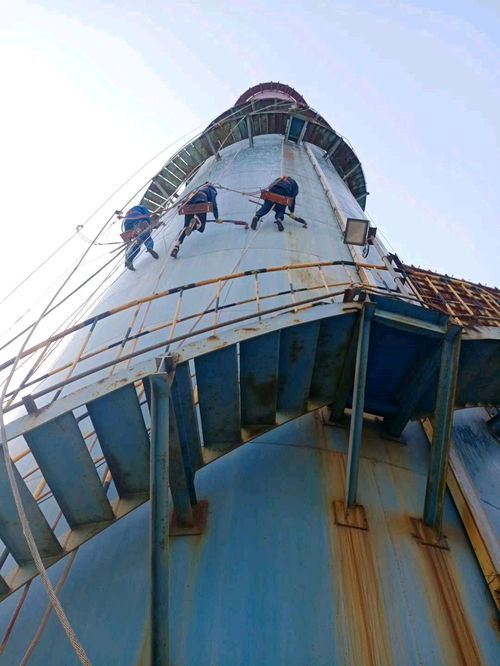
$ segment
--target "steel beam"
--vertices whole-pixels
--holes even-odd
[[[246,117],[246,125],[248,134],[249,146],[253,147],[254,143],[253,139],[253,135],[252,120],[251,118],[248,114]]]
[[[343,176],[343,179],[344,181],[348,179],[356,170],[361,164],[362,163],[358,162]]]
[[[206,133],[205,136],[209,145],[209,146],[212,151],[212,153],[216,160],[220,160],[220,156],[209,134],[210,133]]]
[[[150,378],[151,394],[151,435],[150,458],[150,499],[151,503],[150,524],[150,617],[151,625],[150,662],[151,666],[168,666],[169,660],[168,576],[169,572],[169,413],[170,392],[167,374],[158,374]]]
[[[194,523],[193,519],[192,504],[196,505],[196,496],[194,486],[194,479],[187,452],[183,452],[180,443],[175,414],[173,408],[172,399],[170,399],[169,436],[169,480],[171,493],[176,513],[177,522],[182,525],[191,527]]]
[[[399,400],[396,413],[384,418],[384,432],[391,437],[399,437],[413,414],[439,366],[440,350],[438,343],[425,339],[421,352],[417,354],[405,376],[399,391]]]
[[[444,337],[441,348],[441,355],[435,411],[433,421],[433,431],[425,500],[423,521],[425,525],[432,527],[440,534],[441,528],[444,498],[446,483],[446,473],[448,462],[453,411],[458,367],[459,363],[461,336],[461,328],[456,325],[451,325]]]
[[[447,484],[471,544],[483,573],[486,582],[496,606],[500,611],[500,545],[496,536],[495,530],[491,524],[482,502],[476,490],[458,453],[451,442],[447,478]],[[422,426],[430,443],[433,437],[433,429],[430,420],[426,418],[422,420]]]
[[[157,174],[157,176],[153,181],[152,185],[153,183],[158,189],[167,201],[170,196],[170,195],[164,188],[160,183],[160,179]]]
[[[341,137],[337,137],[337,138],[332,145],[327,151],[324,156],[325,160],[331,158],[338,148],[342,142],[342,138]]]
[[[305,121],[300,133],[297,143],[299,144],[303,142],[303,138],[307,130],[309,123],[308,121]]]
[[[377,305],[373,303],[365,303],[361,315],[358,338],[353,394],[353,401],[349,437],[345,499],[345,505],[348,511],[356,502],[357,487],[360,455],[366,380],[371,322]]]

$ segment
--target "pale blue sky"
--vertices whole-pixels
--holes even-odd
[[[246,88],[267,80],[282,81],[296,88],[354,147],[364,167],[369,192],[367,211],[404,261],[493,285],[500,283],[498,225],[498,121],[499,115],[498,44],[500,18],[494,2],[417,2],[255,1],[251,3],[218,1],[130,2],[0,0],[0,55],[3,96],[0,123],[2,154],[0,174],[5,223],[22,233],[7,240],[0,271],[3,286],[23,278],[34,260],[50,252],[60,236],[66,236],[120,183],[151,156],[182,135],[223,112]],[[121,202],[159,169],[168,153],[152,163],[93,223],[96,228]],[[48,273],[36,286],[48,286],[55,274]],[[75,256],[85,245],[77,240],[71,250]],[[55,266],[60,272],[70,261],[69,255]]]

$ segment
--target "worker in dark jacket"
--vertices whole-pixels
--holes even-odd
[[[298,184],[294,179],[288,176],[284,176],[277,179],[266,188],[270,192],[286,197],[292,198],[292,202],[289,206],[290,216],[294,219],[295,200],[299,192]],[[268,213],[273,207],[275,211],[275,221],[280,232],[284,230],[283,222],[286,206],[266,199],[264,203],[256,213],[251,223],[251,229],[256,230],[259,219]]]
[[[133,262],[140,250],[140,246],[144,244],[148,253],[152,255],[154,259],[158,259],[159,255],[154,249],[154,243],[150,234],[151,216],[147,207],[140,205],[136,205],[127,211],[126,215],[122,217],[124,231],[136,231],[140,232],[131,243],[126,252],[125,265],[129,270],[135,270]]]
[[[186,236],[189,236],[193,230],[197,230],[202,234],[206,224],[207,213],[188,214],[185,215],[184,228],[175,243],[170,256],[176,257],[183,242]],[[217,223],[222,222],[219,215],[216,198],[217,198],[217,190],[211,183],[206,182],[194,192],[187,202],[188,204],[211,203],[213,207],[213,214]]]

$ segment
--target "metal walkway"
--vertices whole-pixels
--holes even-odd
[[[387,434],[398,437],[409,420],[434,413],[434,432],[424,513],[425,524],[440,527],[452,410],[456,406],[465,406],[473,395],[475,402],[500,402],[499,337],[465,336],[460,346],[460,330],[446,315],[389,298],[373,297],[371,302],[334,304],[326,303],[282,315],[186,344],[178,353],[140,363],[133,368],[87,386],[7,425],[8,440],[23,435],[70,529],[58,539],[17,469],[17,481],[34,536],[47,567],[149,499],[150,478],[163,470],[149,467],[162,451],[168,452],[169,485],[178,525],[188,527],[197,521],[192,507],[196,506],[195,474],[198,469],[248,441],[292,419],[326,405],[332,405],[332,418],[341,421],[346,408],[351,408],[346,506],[355,505],[363,412],[380,416]],[[36,575],[1,460],[0,465],[0,537],[18,566],[0,581],[0,596],[7,595]],[[82,423],[90,421],[116,489],[118,498],[109,501],[84,438]],[[142,406],[138,392],[143,385],[146,399]]]

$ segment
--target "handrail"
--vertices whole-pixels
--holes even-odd
[[[130,359],[156,350],[176,342],[183,341],[190,338],[252,319],[260,316],[282,312],[288,309],[294,310],[302,306],[306,307],[335,296],[339,296],[344,294],[347,290],[343,289],[336,292],[331,292],[327,295],[322,295],[307,299],[286,304],[258,312],[253,312],[249,314],[235,318],[226,322],[220,322],[216,325],[212,324],[203,328],[192,330],[184,334],[173,337],[146,347],[131,353],[122,355],[119,359],[114,359],[74,375],[51,385],[29,396],[34,400],[48,394],[55,390],[117,364]],[[23,405],[23,400],[11,404],[3,410],[5,413]]]
[[[83,321],[55,334],[25,350],[21,356],[21,359],[49,344],[94,323],[130,308],[180,292],[216,283],[220,281],[226,281],[257,274],[269,273],[283,271],[290,269],[301,269],[325,266],[348,266],[366,268],[378,270],[388,270],[382,265],[343,261],[329,261],[287,265],[247,270],[174,287],[139,299],[135,299],[121,305],[88,318]],[[12,365],[16,358],[12,358],[0,364],[0,371]]]
[[[369,284],[352,277],[346,269],[350,268],[387,271],[386,266],[352,261],[319,261],[251,269],[177,286],[133,300],[88,318],[83,321],[55,334],[25,350],[21,356],[24,360],[42,348],[44,356],[52,344],[61,341],[77,331],[90,327],[75,356],[58,367],[53,368],[38,377],[32,377],[40,363],[36,362],[21,382],[5,396],[10,400],[4,407],[5,413],[21,405],[23,401],[14,401],[21,392],[64,371],[70,369],[63,380],[54,383],[48,388],[31,395],[33,399],[59,389],[52,399],[57,399],[63,387],[72,382],[106,368],[113,368],[125,361],[129,363],[133,358],[163,346],[168,348],[172,344],[211,331],[257,317],[260,321],[262,317],[289,309],[296,311],[301,304],[304,308],[318,300],[332,302],[333,298],[356,286],[368,292],[381,293],[395,297],[398,290]],[[97,349],[86,349],[90,336],[100,321],[129,309],[173,295],[178,295],[173,319],[133,333],[129,323],[125,336],[121,335]],[[209,285],[216,285],[217,294],[205,309],[180,316],[180,309],[184,292]],[[252,296],[229,303],[220,303],[221,288],[229,281],[236,280],[254,275],[255,281]],[[261,293],[258,283],[259,275],[286,272],[290,289],[266,294]],[[112,361],[98,364],[84,372],[76,372],[80,363],[120,346],[122,351],[129,342],[133,343],[132,352],[117,355]],[[214,314],[212,326],[202,329],[196,329],[196,325],[187,333],[173,337],[176,325],[197,318]],[[317,283],[307,286],[295,286],[291,279],[291,271],[315,268],[319,271]],[[217,322],[221,310],[255,303],[256,311],[241,317],[234,318],[222,323]],[[139,339],[170,327],[168,339],[136,351],[136,344]],[[323,269],[337,266],[345,268],[348,280],[327,283]],[[262,306],[265,299],[291,296],[291,302],[263,311]],[[304,292],[309,293],[319,289],[326,292],[318,297],[297,301],[297,294]],[[10,359],[0,365],[0,371],[10,366],[14,359]],[[343,290],[332,293],[331,288]]]
[[[173,319],[132,335],[127,336],[127,342],[136,340],[147,335],[166,328],[171,327],[171,331],[169,335],[169,343],[172,343],[173,331],[177,324],[210,314],[215,314],[222,310],[252,303],[257,303],[257,314],[261,315],[258,310],[260,301],[281,296],[320,289],[328,289],[332,287],[351,286],[349,282],[319,284],[314,286],[291,289],[244,299],[227,304],[219,305],[181,317],[179,317],[179,302],[177,306]],[[123,343],[122,337],[104,346],[79,355],[74,359],[58,367],[54,368],[43,375],[24,383],[22,388],[27,388],[69,368],[74,368],[77,362],[84,361],[106,351],[113,349]],[[362,287],[371,288],[371,284],[357,283]],[[16,388],[6,394],[8,398],[15,393]],[[324,300],[331,300],[330,292]],[[117,363],[122,360],[118,358]]]

